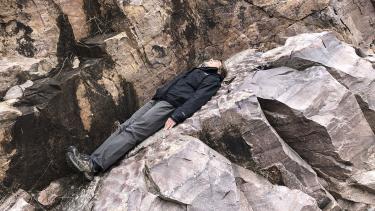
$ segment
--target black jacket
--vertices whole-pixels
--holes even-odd
[[[170,117],[176,122],[179,123],[183,122],[185,119],[191,116],[205,104],[210,100],[213,95],[215,95],[218,90],[221,86],[221,82],[223,81],[223,77],[219,74],[217,72],[218,69],[214,67],[195,67],[191,69],[180,74],[163,86],[157,89],[155,94],[152,99],[157,100],[164,100],[170,103],[176,108]]]

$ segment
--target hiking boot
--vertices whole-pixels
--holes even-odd
[[[71,146],[68,148],[68,152],[66,154],[68,159],[74,166],[77,169],[81,172],[83,172],[86,178],[90,180],[93,180],[93,178],[96,172],[94,167],[93,164],[93,163],[88,155],[79,153],[77,149],[73,146]]]

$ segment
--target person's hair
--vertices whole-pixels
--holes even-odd
[[[228,70],[226,66],[225,65],[224,60],[220,59],[217,60],[221,61],[222,66],[219,68],[218,69],[218,73],[224,78],[227,76]],[[204,61],[202,62],[197,66],[200,67],[202,66]]]
[[[220,60],[222,64],[222,65],[219,69],[218,71],[223,78],[225,78],[227,76],[228,72],[228,70],[223,60]]]

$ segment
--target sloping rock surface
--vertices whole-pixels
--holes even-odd
[[[122,161],[99,181],[94,181],[90,184],[97,187],[91,194],[81,194],[77,196],[76,201],[72,201],[59,208],[66,210],[280,210],[321,210],[317,207],[316,200],[299,190],[290,190],[289,188],[273,185],[264,178],[248,170],[233,164],[227,159],[197,139],[190,136],[160,131],[151,137],[134,151],[131,152],[131,156]],[[257,208],[261,201],[274,201],[274,203],[266,207]],[[77,203],[78,200],[83,200],[84,196],[92,199],[85,199],[84,203]],[[297,198],[297,201],[287,201]],[[250,193],[258,193],[250,196]]]
[[[372,140],[374,128],[374,54],[374,27],[375,19],[374,0],[310,0],[298,1],[246,0],[181,1],[171,0],[94,0],[2,0],[0,4],[0,139],[0,195],[2,199],[21,188],[31,192],[38,192],[48,185],[53,189],[53,180],[71,176],[72,171],[66,165],[64,154],[67,145],[76,144],[83,152],[90,153],[114,130],[117,124],[126,120],[134,111],[154,94],[155,89],[179,73],[211,57],[224,59],[229,69],[229,75],[219,93],[203,108],[183,124],[179,125],[174,132],[196,138],[224,157],[231,166],[237,165],[263,177],[277,187],[276,191],[296,192],[301,199],[295,210],[316,208],[310,204],[312,196],[318,207],[326,210],[345,209],[352,210],[371,209],[374,193]],[[283,103],[282,117],[273,109],[280,99],[263,98],[256,88],[249,87],[248,81],[253,72],[268,71],[270,75],[279,68],[291,68],[288,74],[275,77],[275,82],[297,83],[301,76],[297,74],[295,79],[287,77],[297,72],[320,72],[322,76],[308,75],[296,96],[309,108],[294,108],[291,100]],[[61,198],[48,198],[43,209],[53,209],[55,199],[65,208],[67,203],[100,206],[87,201],[97,198],[102,180],[98,179],[86,187],[62,188]],[[155,196],[156,210],[166,207],[180,207],[182,198],[166,202],[161,193],[147,191]],[[240,197],[239,209],[264,209],[239,191],[240,184],[236,182],[236,192]],[[316,95],[326,95],[329,102],[320,99],[320,104],[309,99]],[[308,130],[309,149],[301,147],[301,141]],[[287,40],[285,46],[262,54],[253,49],[265,51],[282,45],[288,36],[296,36]],[[297,89],[291,85],[271,84],[271,88]],[[293,125],[285,131],[280,125],[286,119]],[[331,33],[312,33],[330,29]],[[310,136],[318,137],[318,145],[309,144],[317,141]],[[309,121],[312,114],[320,120]],[[258,84],[257,88],[264,86],[269,82],[266,78],[266,83]],[[259,191],[259,203],[264,195]],[[68,200],[73,194],[77,199]],[[354,48],[340,40],[353,44]],[[304,88],[311,91],[304,94]],[[217,205],[208,203],[212,208]]]
[[[209,204],[216,199],[204,196],[205,179],[188,179],[193,190],[186,192],[185,181],[186,176],[195,173],[195,167],[183,163],[192,159],[183,159],[186,153],[194,157],[191,162],[206,163],[205,158],[207,152],[195,156],[193,148],[181,156],[179,151],[168,152],[177,147],[172,143],[168,143],[169,137],[174,140],[181,136],[207,147],[202,141],[219,153],[235,173],[216,167],[214,173],[220,169],[226,173],[215,173],[214,177],[208,172],[195,175],[208,175],[221,183],[227,192],[236,190],[232,201],[224,204],[235,209],[255,210],[270,209],[288,210],[289,203],[282,205],[272,205],[262,191],[267,190],[268,185],[279,191],[294,189],[309,196],[307,201],[314,199],[315,206],[304,203],[295,207],[309,207],[308,209],[338,210],[349,207],[356,211],[366,207],[374,207],[373,181],[372,176],[374,169],[373,151],[374,134],[364,115],[354,94],[333,77],[328,69],[315,62],[300,60],[294,61],[292,57],[289,63],[298,64],[298,70],[287,66],[283,66],[279,56],[270,56],[272,51],[263,54],[249,49],[233,56],[226,61],[229,72],[228,76],[221,89],[212,99],[190,118],[170,131],[159,131],[127,155],[127,159],[122,161],[101,179],[91,183],[88,190],[92,190],[87,196],[84,188],[82,194],[77,194],[75,200],[60,205],[65,208],[79,204],[78,201],[92,201],[86,197],[93,198],[93,203],[87,203],[86,207],[103,209],[116,203],[113,198],[103,199],[124,190],[124,198],[121,197],[116,201],[129,207],[130,192],[140,185],[150,193],[162,199],[177,206],[202,206],[212,210],[217,203]],[[185,161],[178,165],[168,164],[168,170],[163,169],[163,175],[154,179],[153,175],[160,175],[152,172],[154,163],[158,168],[165,165],[158,162],[160,158],[167,159],[176,156]],[[260,193],[254,190],[248,191],[246,187],[253,187],[250,182],[249,175],[238,178],[238,171],[247,171],[263,180],[251,179],[263,184]],[[233,186],[227,185],[222,178],[223,174],[236,180]],[[130,181],[122,186],[116,179],[120,174]],[[199,201],[194,191],[200,191],[201,196],[209,201],[203,202]],[[180,168],[188,168],[191,172],[179,175]],[[262,205],[262,200],[268,201],[268,205]],[[168,156],[156,154],[167,152]],[[292,193],[281,195],[293,197]],[[249,198],[249,193],[258,193]],[[186,195],[179,199],[181,193]],[[112,185],[121,189],[115,190]],[[149,155],[152,161],[147,161]],[[196,183],[202,184],[196,188]],[[194,145],[194,149],[201,148]],[[140,210],[148,208],[135,208]],[[298,196],[301,201],[303,196]],[[211,188],[217,187],[211,184]],[[143,163],[136,165],[132,163]]]
[[[310,164],[321,172],[336,179],[345,181],[352,175],[373,169],[375,164],[373,159],[375,143],[375,137],[364,116],[353,94],[335,80],[324,67],[316,66],[300,71],[284,67],[255,72],[245,79],[244,87],[253,89],[257,95],[268,119],[280,136]],[[360,197],[355,200],[372,203],[375,198]]]
[[[372,128],[375,132],[375,84],[374,63],[370,61],[356,49],[347,44],[340,41],[331,33],[321,33],[317,34],[303,34],[289,39],[283,47],[277,48],[268,52],[263,55],[266,60],[269,59],[274,60],[281,65],[297,68],[299,64],[317,63],[325,66],[332,75],[337,80],[344,86],[354,93],[365,115],[365,117]]]
[[[67,167],[62,158],[64,149],[73,142],[86,147],[87,152],[95,148],[115,128],[114,121],[123,122],[138,107],[147,101],[154,94],[155,88],[163,84],[179,73],[200,63],[204,59],[212,57],[227,59],[232,54],[248,48],[255,48],[265,50],[276,47],[285,41],[285,37],[305,32],[332,30],[336,36],[348,42],[364,48],[371,48],[373,37],[374,9],[370,0],[363,0],[356,2],[348,0],[338,1],[315,0],[311,1],[250,1],[246,0],[232,1],[197,1],[153,0],[137,1],[103,0],[94,1],[74,0],[19,1],[5,0],[0,2],[0,76],[0,96],[12,109],[21,112],[20,118],[7,119],[11,124],[1,125],[2,136],[0,149],[4,153],[0,181],[8,189],[37,189],[48,184],[54,179],[68,173]],[[25,90],[19,86],[31,80],[33,85]],[[358,94],[363,100],[362,107],[366,108],[367,98]],[[26,165],[22,164],[34,157],[40,158]],[[25,179],[25,172],[33,173]],[[5,96],[13,92],[18,94]],[[373,118],[369,113],[366,118]],[[369,103],[369,110],[373,109]]]

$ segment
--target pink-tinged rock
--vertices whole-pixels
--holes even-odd
[[[94,21],[99,21],[97,20],[89,20],[86,16],[85,5],[84,0],[52,0],[58,5],[59,5],[63,13],[67,15],[74,34],[74,36],[76,40],[80,40],[80,39],[88,36],[89,34],[89,25]],[[93,3],[85,3],[88,4],[95,4]]]
[[[232,170],[230,161],[211,149],[195,138],[176,134],[168,136],[163,140],[160,133],[149,140],[147,147],[141,148],[135,155],[128,158],[112,169],[105,177],[96,195],[94,210],[111,210],[120,208],[127,210],[148,210],[153,208],[155,204],[159,206],[168,206],[172,210],[188,209],[201,210],[215,210],[219,209],[228,210],[238,210],[238,196]]]
[[[236,211],[255,210],[320,210],[317,206],[315,199],[299,190],[292,190],[286,187],[273,185],[264,178],[249,170],[236,165],[194,137],[174,133],[178,130],[172,129],[168,131],[160,131],[146,140],[127,155],[125,159],[117,164],[100,178],[96,177],[89,185],[80,192],[69,202],[59,208],[65,210],[148,210],[158,211],[165,210],[171,211],[188,210],[231,210]]]
[[[284,46],[272,50],[265,53],[262,57],[267,61],[271,61],[280,65],[298,68],[302,65],[307,65],[314,63],[324,65],[331,74],[336,79],[344,86],[354,93],[357,100],[360,105],[363,112],[373,131],[375,131],[375,70],[372,63],[356,54],[356,50],[349,45],[337,39],[333,33],[323,32],[322,33],[304,34],[288,38],[288,39]]]
[[[331,76],[327,69],[321,66],[316,66],[305,69],[296,70],[288,67],[282,67],[253,72],[246,79],[241,89],[252,89],[256,94],[268,120],[282,138],[303,158],[331,182],[331,191],[341,194],[344,198],[358,202],[371,204],[375,202],[375,195],[364,191],[362,195],[356,186],[348,184],[352,175],[365,172],[375,168],[374,158],[375,136],[367,122],[353,94]]]
[[[21,189],[19,189],[19,190],[9,196],[1,201],[0,210],[13,211],[33,211],[36,209],[35,208],[31,203],[32,198],[31,198],[30,194]]]
[[[272,185],[269,181],[262,177],[248,170],[236,165],[233,165],[233,168],[236,179],[237,187],[239,191],[241,196],[241,200],[244,200],[248,205],[249,203],[250,210],[257,211],[276,211],[280,210],[287,211],[292,211],[307,210],[311,211],[316,210],[320,210],[313,198],[299,190],[292,190],[284,186]]]
[[[255,95],[250,91],[236,91],[232,90],[229,94],[220,96],[211,101],[185,123],[181,125],[182,133],[187,134],[191,134],[201,139],[211,147],[225,156],[233,162],[254,171],[261,172],[269,180],[277,184],[283,184],[290,188],[301,190],[316,198],[320,206],[324,207],[334,199],[320,184],[318,178],[314,170],[293,150],[282,140],[276,132],[269,124],[262,111]]]

